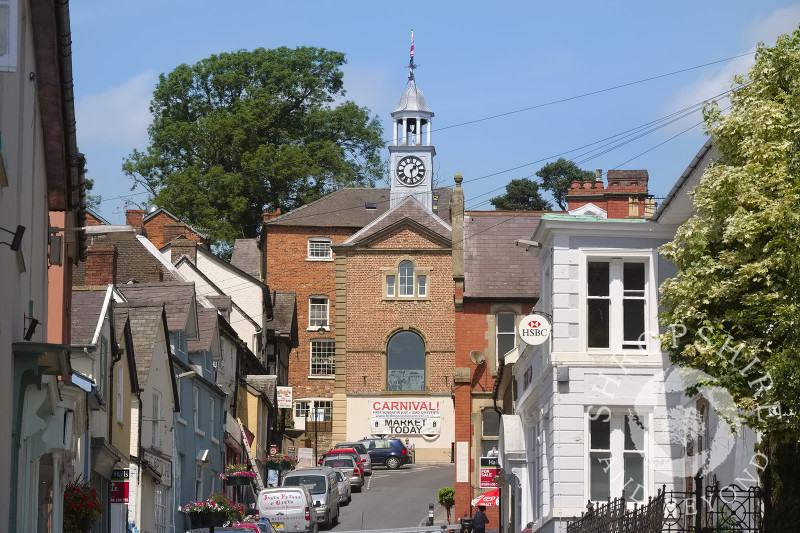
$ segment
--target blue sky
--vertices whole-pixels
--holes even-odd
[[[384,123],[385,137],[390,137],[390,115],[406,86],[410,31],[414,27],[417,84],[434,112],[432,140],[437,152],[433,168],[440,186],[452,185],[455,172],[463,173],[467,209],[491,209],[488,199],[503,193],[510,179],[530,177],[547,162],[562,156],[577,161],[582,169],[648,169],[652,195],[664,197],[705,141],[699,110],[599,156],[578,148],[658,120],[728,90],[733,73],[746,73],[757,41],[773,44],[779,34],[793,31],[800,21],[800,2],[725,0],[654,2],[383,2],[368,1],[320,2],[141,0],[134,2],[82,0],[70,2],[79,150],[86,154],[96,193],[103,196],[99,214],[113,224],[124,224],[125,199],[144,207],[148,198],[141,190],[130,191],[132,183],[121,171],[122,160],[135,148],[147,148],[148,105],[159,74],[169,72],[181,63],[192,64],[215,53],[257,48],[315,46],[345,52],[348,62],[344,70],[347,98],[369,108]]]

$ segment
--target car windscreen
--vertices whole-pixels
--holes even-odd
[[[367,454],[367,451],[364,445],[360,443],[350,443],[348,444],[339,444],[335,447],[338,448],[352,448],[356,450],[359,454]]]
[[[338,458],[325,459],[324,466],[336,468],[354,468],[355,464],[352,458],[348,457],[342,457]]]
[[[283,484],[285,486],[306,486],[311,494],[326,494],[326,481],[324,476],[318,475],[296,475],[298,476],[285,477]]]

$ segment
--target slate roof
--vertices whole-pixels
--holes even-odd
[[[71,343],[75,345],[91,345],[94,334],[96,330],[107,291],[107,289],[97,290],[81,290],[76,287],[73,291],[71,306]]]
[[[213,338],[217,320],[217,309],[204,307],[198,304],[196,307],[198,319],[198,336],[197,340],[188,340],[188,352],[192,353],[211,350],[211,345]]]
[[[232,298],[229,296],[219,294],[221,295],[206,295],[206,297],[217,309],[223,316],[229,316],[232,306]]]
[[[277,376],[273,375],[246,375],[245,379],[247,383],[259,392],[265,395],[268,399],[271,405],[274,399]]]
[[[260,279],[260,252],[258,248],[258,239],[253,238],[249,239],[235,239],[234,246],[230,262],[230,264],[236,267],[257,279]]]
[[[343,188],[313,202],[263,223],[268,225],[363,228],[389,210],[390,206],[389,188]],[[450,188],[434,189],[433,194],[439,196],[437,215],[445,221],[450,224],[450,199],[453,192]],[[366,209],[368,203],[375,204],[375,209]]]
[[[136,362],[137,377],[140,384],[145,383],[148,378],[155,344],[162,321],[163,305],[140,305],[124,303],[118,303],[115,310],[115,322],[118,318],[124,322],[125,317],[129,319],[134,347],[134,354]]]
[[[538,298],[540,291],[540,265],[538,259],[522,248],[515,245],[516,239],[530,239],[538,225],[542,212],[510,211],[466,211],[464,217],[464,239],[465,297],[480,298]]]
[[[166,312],[169,331],[183,331],[186,327],[188,316],[192,305],[195,305],[195,290],[194,283],[169,282],[161,283],[145,283],[120,285],[118,289],[126,299],[137,305],[159,305],[163,304]]]
[[[343,245],[353,245],[367,241],[392,229],[392,227],[403,223],[410,223],[426,229],[442,239],[449,241],[452,233],[449,225],[431,213],[413,196],[409,196],[398,205],[364,228],[344,241]]]
[[[274,320],[267,326],[274,330],[276,335],[280,336],[289,337],[292,346],[296,346],[298,341],[298,330],[296,300],[296,293],[290,292],[276,292],[273,304],[273,312]]]

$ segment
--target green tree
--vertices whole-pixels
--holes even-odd
[[[764,493],[765,531],[795,531],[800,520],[800,423],[796,414],[800,412],[800,237],[800,29],[789,36],[782,36],[773,48],[759,44],[754,63],[747,76],[734,77],[734,86],[743,85],[731,95],[731,106],[726,115],[715,102],[705,109],[705,125],[722,157],[708,168],[694,192],[695,215],[681,226],[673,242],[664,245],[662,253],[677,266],[677,275],[662,285],[662,325],[669,326],[662,340],[674,363],[701,370],[730,392],[748,425],[763,434],[758,450],[766,456],[759,469]]]
[[[535,182],[526,178],[512,180],[506,187],[506,194],[491,199],[490,202],[497,210],[551,210],[551,204],[542,198],[539,192],[539,185]]]
[[[160,75],[150,106],[153,120],[148,130],[150,143],[145,152],[134,150],[123,163],[124,172],[151,193],[151,202],[165,208],[190,223],[205,230],[215,245],[230,246],[236,237],[255,237],[263,209],[289,211],[344,186],[372,186],[381,175],[382,130],[378,119],[351,101],[345,101],[341,67],[346,61],[343,53],[309,47],[281,48],[270,50],[260,49],[213,55],[191,66],[182,64],[166,75]]]
[[[448,525],[451,521],[451,510],[455,503],[455,490],[451,487],[443,487],[438,490],[437,499],[438,503],[445,508]]]
[[[566,197],[572,181],[594,181],[596,175],[590,171],[580,169],[574,162],[560,158],[554,162],[549,163],[544,166],[535,174],[542,179],[542,188],[551,192],[558,206],[563,210],[567,211],[567,206]]]

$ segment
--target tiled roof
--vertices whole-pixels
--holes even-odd
[[[129,318],[134,348],[133,352],[136,360],[137,377],[141,385],[148,379],[152,356],[160,327],[162,323],[162,313],[164,309],[162,305],[141,305],[121,303],[116,305],[115,315],[119,314],[119,319]]]
[[[351,245],[368,240],[372,237],[381,233],[399,223],[409,221],[419,225],[446,240],[451,240],[451,231],[447,224],[427,210],[422,204],[410,195],[398,205],[360,231],[344,241],[343,245]]]
[[[230,264],[236,267],[257,279],[260,279],[260,252],[258,248],[258,241],[255,237],[251,239],[236,239],[234,243]]]
[[[273,402],[274,398],[277,376],[273,375],[246,375],[245,379],[247,383],[259,392],[265,395],[271,404]]]
[[[181,331],[186,329],[191,306],[195,305],[195,290],[194,283],[165,282],[163,283],[145,283],[120,285],[117,289],[132,303],[138,305],[164,305],[166,312],[169,331]]]
[[[97,327],[100,315],[107,291],[106,289],[98,290],[83,290],[75,289],[73,292],[71,306],[71,343],[75,345],[90,345]]]
[[[270,220],[264,224],[271,225],[362,228],[389,210],[390,205],[389,188],[345,188],[334,192],[313,202]],[[450,188],[434,189],[433,194],[439,196],[437,213],[445,222],[450,223],[450,200],[452,192]],[[375,209],[367,209],[366,204],[374,204]]]
[[[538,225],[542,212],[511,211],[466,211],[464,217],[464,239],[465,297],[482,298],[531,298],[538,297],[540,292],[540,269],[539,260],[522,248],[515,245],[516,239],[530,239]]]
[[[290,292],[276,292],[273,304],[273,311],[274,319],[271,325],[277,335],[291,337],[293,345],[297,338],[297,321],[296,298],[296,293]]]
[[[188,341],[188,350],[190,353],[210,350],[214,332],[216,327],[217,315],[217,309],[204,307],[197,305],[198,326],[199,330],[198,339]]]

